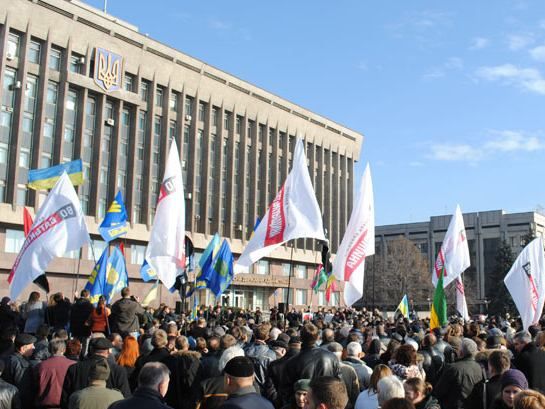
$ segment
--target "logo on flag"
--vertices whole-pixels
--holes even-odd
[[[85,289],[89,291],[90,295],[90,300],[93,304],[97,304],[101,295],[103,295],[104,285],[106,280],[106,276],[108,259],[108,247],[106,247],[103,252],[90,275],[87,283]]]
[[[284,241],[283,237],[286,226],[284,207],[284,195],[285,187],[283,186],[270,206],[267,222],[267,228],[264,242],[265,246],[273,245]]]
[[[109,242],[121,236],[125,235],[128,231],[127,218],[128,218],[127,213],[121,192],[119,191],[110,206],[99,228],[100,233],[106,242]]]

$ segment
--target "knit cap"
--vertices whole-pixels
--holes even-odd
[[[524,374],[520,370],[514,369],[509,369],[502,375],[501,382],[501,390],[508,386],[514,386],[518,387],[523,390],[528,389],[528,382]]]

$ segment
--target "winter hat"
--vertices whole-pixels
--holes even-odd
[[[228,361],[224,368],[224,372],[229,375],[235,377],[242,378],[246,378],[254,375],[254,368],[251,360],[244,356],[237,356]]]
[[[502,375],[501,380],[501,390],[508,386],[514,386],[518,387],[523,390],[528,389],[528,382],[524,374],[520,370],[514,369],[509,369]]]
[[[309,379],[299,379],[294,385],[294,391],[310,391],[310,384],[311,380]]]
[[[100,359],[94,363],[91,367],[89,374],[89,380],[91,381],[98,380],[105,381],[109,378],[110,374],[110,369],[108,363],[106,359]]]

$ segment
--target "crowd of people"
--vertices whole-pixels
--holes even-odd
[[[131,409],[178,408],[182,409],[241,408],[280,409],[545,409],[545,321],[524,331],[520,320],[483,316],[465,324],[454,316],[446,326],[429,330],[429,319],[386,318],[377,310],[335,308],[304,312],[292,309],[285,314],[274,307],[269,313],[203,306],[191,321],[185,313],[178,314],[166,305],[143,308],[125,287],[119,300],[108,307],[102,298],[95,306],[84,289],[72,302],[59,292],[47,303],[40,301],[40,293],[32,293],[26,303],[18,307],[5,296],[0,303],[0,408]]]

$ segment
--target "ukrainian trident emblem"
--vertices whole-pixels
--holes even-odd
[[[122,62],[122,58],[121,56],[104,49],[96,47],[95,52],[95,56],[94,79],[95,83],[106,92],[115,91],[121,89]]]

